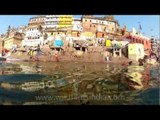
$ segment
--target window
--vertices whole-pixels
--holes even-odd
[[[91,20],[90,21],[91,23]]]
[[[133,43],[135,43],[135,39],[133,37]]]
[[[89,26],[92,27],[92,25]]]
[[[95,28],[95,25],[94,26]]]
[[[85,21],[86,22],[87,22],[86,18]]]

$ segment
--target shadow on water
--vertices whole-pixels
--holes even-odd
[[[136,98],[137,103],[140,105],[159,105],[160,103],[160,96],[159,98],[160,93],[160,89],[158,88],[150,88],[152,89],[148,89],[140,93]]]
[[[14,74],[12,75],[1,75],[0,80],[0,82],[15,83],[22,83],[27,82],[36,81],[43,78],[44,76],[45,78],[45,75],[33,74]]]
[[[81,63],[73,62],[55,63],[51,62],[45,63],[37,62],[21,62],[23,63],[7,64],[0,67],[0,96],[0,104],[26,104],[24,105],[33,104],[60,104],[72,105],[76,104],[81,105],[81,104],[106,105],[118,105],[116,104],[124,105],[135,104],[133,105],[155,104],[159,104],[159,88],[154,84],[159,85],[158,74],[153,74],[155,70],[159,71],[159,69],[149,68],[147,69],[142,66],[132,66],[124,67],[119,65],[115,65],[99,63]]]

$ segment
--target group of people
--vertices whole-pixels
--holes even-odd
[[[150,60],[154,60],[158,63],[160,63],[160,54],[158,55],[157,56],[154,52],[150,52],[149,56],[145,55],[143,59],[139,59],[139,65],[142,66],[145,62],[146,64],[147,59]]]
[[[16,44],[14,45],[13,45],[11,49],[12,53],[18,52],[17,51],[18,46]]]
[[[34,51],[37,51],[37,56],[36,54],[37,58],[36,56],[37,59],[35,60],[39,60],[38,56],[41,55],[42,52],[39,44],[38,45],[36,48],[36,49],[31,48],[33,47],[29,48],[28,54],[30,58],[30,60],[33,59],[33,55]]]
[[[39,61],[39,56],[44,54],[41,49],[39,44],[36,48],[37,49],[34,49],[31,47],[28,52],[28,53],[30,60],[34,60],[33,59],[37,61]],[[49,53],[50,57],[53,55],[56,62],[59,62],[58,51],[54,50],[56,51],[50,52]],[[37,52],[36,55],[36,57],[34,57],[34,52],[36,51]]]

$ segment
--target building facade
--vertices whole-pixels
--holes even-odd
[[[108,38],[112,38],[113,40],[113,36],[114,38],[117,34],[117,29],[118,31],[119,27],[118,21],[114,20],[115,19],[110,16],[100,17],[86,16],[82,16],[82,20],[83,32],[87,32],[85,31],[89,32],[89,31],[93,33],[94,34],[96,34],[97,30],[100,28],[98,27],[101,27],[101,31],[100,35],[101,33],[105,34],[103,36]],[[98,34],[100,33],[97,33],[97,35]]]
[[[45,31],[49,37],[50,36],[61,35],[63,36],[67,34],[69,30],[70,32],[72,28],[72,19],[73,19],[72,15],[47,15],[45,21]]]
[[[27,28],[26,34],[24,40],[22,42],[22,46],[37,46],[39,43],[39,45],[43,45],[44,42],[43,33],[41,30],[41,27],[39,26],[31,26]]]
[[[71,15],[59,15],[58,22],[58,28],[67,28],[72,27],[73,16]]]
[[[18,32],[21,33],[25,33],[27,28],[27,26],[19,26],[17,29]]]
[[[72,15],[46,15],[45,24],[45,28],[48,29],[65,28],[72,27],[72,23],[73,19]]]
[[[144,57],[144,48],[143,44],[137,43],[130,43],[128,46],[128,57],[129,59],[138,61],[139,59],[143,59]]]
[[[147,51],[151,51],[151,39],[142,35],[139,35],[134,33],[130,33],[127,37],[127,39],[130,39],[130,43],[138,43],[143,44],[145,52],[147,49]]]
[[[73,37],[80,37],[80,35],[83,30],[81,19],[80,17],[80,19],[76,18],[74,18],[72,22],[72,27],[73,25],[71,33],[72,38]]]
[[[30,18],[29,21],[28,26],[40,26],[40,24],[43,28],[45,24],[45,22],[46,16],[42,15],[40,16],[38,16]]]
[[[18,45],[16,46],[20,47],[23,39],[23,35],[22,34],[18,32],[13,32],[15,33],[12,33],[8,36],[10,37],[5,38],[4,41],[4,48],[9,49],[10,49],[14,46],[12,45]]]
[[[58,28],[58,21],[59,15],[46,15],[45,24],[45,29],[51,29]]]

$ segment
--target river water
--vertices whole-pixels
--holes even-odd
[[[16,62],[14,63],[8,63],[0,64],[0,104],[3,105],[80,105],[84,104],[93,105],[159,105],[159,92],[160,78],[159,80],[160,72],[160,68],[151,66],[150,67],[136,66],[122,66],[117,64],[95,63],[69,62],[61,62],[57,63],[53,62]],[[141,87],[136,88],[137,83],[141,84]],[[127,77],[128,75],[133,77]],[[136,80],[138,82],[132,82]]]

